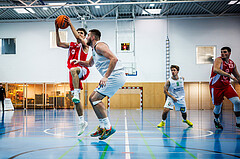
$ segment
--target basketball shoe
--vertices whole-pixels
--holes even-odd
[[[216,128],[219,129],[223,129],[223,127],[219,121],[216,121],[214,118],[214,123]]]
[[[112,125],[109,130],[106,130],[106,128],[103,129],[103,133],[102,134],[100,138],[99,136],[99,140],[105,140],[106,139],[116,132],[116,131],[113,127],[112,129]]]
[[[192,127],[193,125],[193,123],[188,120],[182,120],[182,122],[188,124],[188,126]]]
[[[165,122],[163,121],[161,121],[157,126],[158,128],[163,127],[165,126]]]
[[[80,136],[84,131],[88,124],[85,120],[83,123],[79,124],[79,129],[78,136]]]
[[[89,135],[92,137],[96,137],[101,136],[103,132],[103,128],[99,128],[101,127],[99,125],[97,129],[96,131],[97,132],[95,132]]]

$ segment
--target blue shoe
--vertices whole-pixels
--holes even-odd
[[[99,140],[105,140],[106,139],[116,132],[116,131],[113,127],[112,129],[112,125],[109,130],[106,130],[105,127],[101,136],[100,138],[99,136]]]
[[[80,103],[80,99],[76,97],[73,97],[72,100],[75,104]]]

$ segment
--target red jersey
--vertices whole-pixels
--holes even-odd
[[[68,58],[67,65],[68,69],[71,69],[73,67],[80,67],[80,66],[78,63],[77,65],[73,63],[70,63],[70,60],[76,59],[77,60],[86,61],[88,53],[85,53],[83,50],[82,44],[81,43],[77,44],[76,42],[71,42],[70,45],[69,49]]]
[[[79,67],[84,68],[78,64],[70,63],[70,60],[76,59],[77,60],[86,61],[88,53],[85,53],[84,51],[81,43],[77,44],[76,42],[71,42],[69,47],[69,51],[68,56],[67,65],[68,69],[70,69],[74,67]],[[86,74],[84,74],[82,78],[79,81],[79,88],[82,89],[83,89],[82,85],[81,80],[85,80],[88,76],[90,72],[88,68],[86,67],[84,67],[86,70]],[[69,72],[70,90],[73,91],[74,89],[72,82],[72,76],[70,70]]]
[[[211,79],[210,84],[211,86],[218,87],[222,87],[230,85],[230,77],[223,76],[219,74],[213,72],[213,66],[212,68]],[[232,74],[235,67],[235,63],[230,59],[229,58],[229,62],[223,61],[221,64],[220,69],[227,73]],[[217,57],[220,58],[222,57]]]

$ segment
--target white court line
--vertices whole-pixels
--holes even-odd
[[[126,114],[126,109],[125,111],[125,159],[130,159],[131,158],[130,155],[129,141],[128,136],[127,119]]]

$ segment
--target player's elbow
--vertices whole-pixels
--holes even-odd
[[[216,73],[218,73],[218,69],[214,68],[213,67],[213,72]]]
[[[112,60],[115,64],[119,61],[118,60],[115,56]]]

